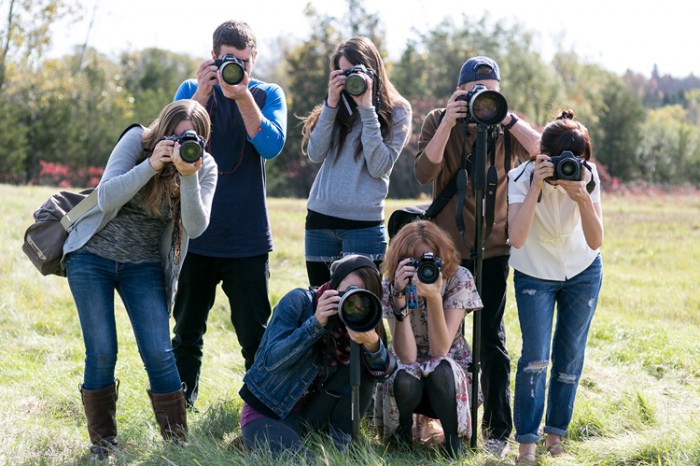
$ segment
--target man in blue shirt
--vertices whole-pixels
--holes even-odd
[[[255,35],[247,23],[233,20],[222,23],[214,32],[212,58],[202,63],[197,72],[197,78],[182,82],[174,99],[195,99],[205,106],[212,120],[212,133],[207,149],[217,161],[219,178],[212,208],[210,225],[202,235],[190,244],[180,277],[173,312],[176,323],[174,331],[173,348],[181,378],[186,384],[186,398],[189,406],[193,406],[197,397],[204,336],[208,314],[214,303],[217,286],[220,282],[230,304],[231,320],[241,346],[246,369],[250,368],[271,311],[268,295],[269,265],[268,256],[273,246],[266,201],[265,162],[281,153],[286,137],[287,111],[284,93],[278,85],[260,81],[250,77],[257,55]],[[240,66],[245,70],[238,84],[228,84],[222,76],[223,63],[230,67]],[[237,59],[232,64],[230,54]]]

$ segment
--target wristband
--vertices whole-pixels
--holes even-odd
[[[511,120],[508,124],[503,126],[505,128],[503,129],[510,130],[519,120],[519,119],[515,114],[511,113],[510,112]]]
[[[395,286],[395,282],[393,280],[390,284],[390,293],[391,297],[400,297],[405,296],[405,289],[400,291],[397,291]]]
[[[327,100],[328,99],[324,100],[324,104],[327,108],[332,109],[337,109],[338,107],[338,105],[334,106],[329,105]]]
[[[402,307],[397,310],[394,306],[392,300],[392,310],[395,317],[398,321],[403,321],[406,316],[408,315],[407,302]]]

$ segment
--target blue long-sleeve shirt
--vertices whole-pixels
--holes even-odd
[[[287,109],[283,91],[278,85],[251,79],[248,87],[262,114],[260,129],[253,138],[248,137],[241,114],[235,101],[225,97],[219,86],[214,86],[212,94],[206,106],[212,121],[212,132],[207,149],[217,162],[219,178],[213,204],[209,228],[198,238],[190,242],[190,251],[205,256],[228,258],[250,257],[270,252],[273,246],[266,201],[266,185],[265,162],[279,155],[286,141]],[[175,100],[191,98],[197,89],[197,81],[192,79],[182,83],[175,94]]]

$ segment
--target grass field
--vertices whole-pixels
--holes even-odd
[[[557,459],[542,457],[541,465],[700,465],[700,197],[667,195],[643,197],[603,197],[606,234],[603,250],[604,284],[588,347],[587,359],[567,443],[568,457]],[[0,446],[0,464],[16,465],[55,464],[87,464],[88,437],[78,389],[82,379],[84,351],[77,315],[65,278],[40,276],[21,251],[22,236],[34,209],[56,189],[44,187],[19,187],[0,185],[3,221],[0,225]],[[226,448],[238,434],[240,400],[237,394],[244,370],[240,350],[228,318],[225,296],[221,293],[209,320],[198,412],[190,416],[190,444],[185,448],[162,443],[146,393],[147,381],[123,307],[118,306],[119,358],[116,375],[122,380],[117,414],[122,451],[111,460],[111,464],[163,465],[302,464],[302,460],[291,455],[280,458],[248,454]],[[304,286],[306,277],[303,260],[303,231],[305,204],[303,200],[269,199],[276,249],[271,255],[271,300],[274,305],[291,287]],[[430,449],[418,449],[411,454],[386,451],[368,424],[363,425],[364,439],[343,455],[322,438],[308,438],[309,445],[319,456],[319,464],[396,465],[449,464]],[[511,284],[506,315],[508,346],[515,367],[520,347],[520,337]],[[513,465],[517,447],[515,443],[503,463],[478,451],[466,454],[459,465]],[[388,201],[386,214],[413,201]]]

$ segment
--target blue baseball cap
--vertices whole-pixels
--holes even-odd
[[[483,56],[478,56],[468,59],[462,66],[460,72],[458,86],[468,82],[490,79],[494,79],[500,82],[500,74],[498,64],[491,58]]]

